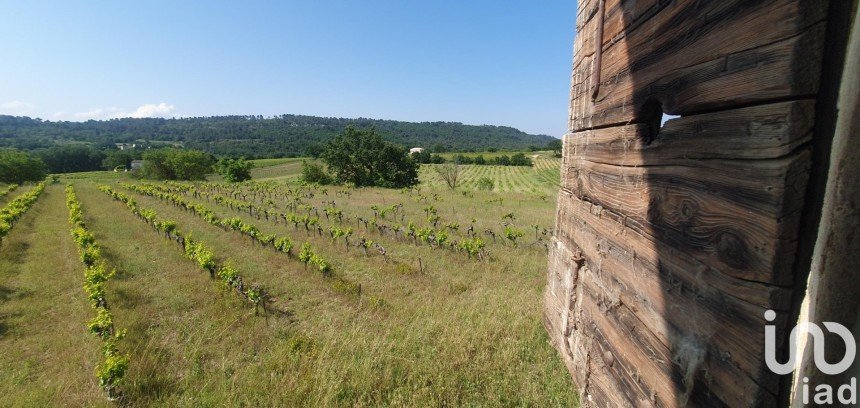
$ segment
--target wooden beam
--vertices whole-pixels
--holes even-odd
[[[666,250],[658,242],[654,243],[634,230],[627,228],[616,218],[594,205],[563,193],[565,203],[559,212],[557,237],[564,247],[580,249],[585,254],[588,269],[603,277],[602,292],[611,294],[619,304],[627,304],[632,311],[667,348],[688,333],[697,333],[707,340],[710,355],[719,357],[721,367],[731,373],[730,377],[744,376],[750,381],[766,377],[765,388],[775,389],[777,379],[767,373],[763,363],[764,325],[763,312],[769,308],[778,309],[774,303],[787,307],[784,289],[737,279],[727,279],[711,269],[701,267],[683,253]],[[746,297],[758,303],[773,303],[762,306],[742,300],[734,295]],[[780,319],[786,312],[779,312]]]
[[[809,150],[803,150],[787,158],[746,163],[726,161],[694,162],[675,166],[627,167],[608,165],[573,159],[563,179],[562,187],[579,197],[600,205],[624,218],[624,225],[668,246],[674,250],[685,252],[715,270],[740,279],[784,285],[792,284],[791,263],[784,262],[786,256],[791,258],[795,250],[801,201],[796,200],[805,187],[809,158]]]
[[[566,135],[564,149],[570,157],[599,163],[623,166],[673,165],[692,160],[735,159],[773,159],[787,156],[800,146],[809,142],[811,138],[815,105],[812,99],[767,104],[704,114],[687,116],[670,120],[661,128],[657,137],[648,142],[650,129],[644,123],[582,131]]]
[[[678,2],[667,6],[604,51],[601,77],[603,81],[600,94],[594,103],[583,97],[591,87],[587,80],[580,87],[575,80],[572,89],[572,103],[582,105],[572,109],[570,127],[572,131],[642,120],[637,115],[644,102],[650,99],[659,100],[667,113],[680,114],[730,107],[793,96],[814,94],[817,90],[817,80],[821,59],[802,57],[819,51],[823,38],[823,24],[815,21],[823,21],[827,2],[789,1],[763,1],[753,2],[736,0],[721,2]],[[584,53],[575,55],[575,71],[591,71],[590,55]],[[757,24],[769,27],[753,37],[742,27]],[[695,13],[704,13],[709,17],[696,19],[686,18]],[[689,35],[680,35],[688,30],[698,30]]]

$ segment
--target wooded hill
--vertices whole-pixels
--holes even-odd
[[[155,118],[127,118],[102,121],[70,122],[54,122],[24,117],[0,115],[0,147],[12,147],[25,150],[39,149],[61,144],[80,142],[90,143],[97,146],[138,141],[182,142],[184,147],[203,150],[219,155],[255,158],[282,157],[305,154],[309,149],[341,132],[348,124],[360,128],[375,126],[384,139],[408,147],[422,147],[435,151],[482,151],[492,148],[503,150],[524,150],[532,146],[542,147],[555,138],[545,135],[532,135],[510,127],[484,125],[478,126],[452,122],[425,122],[419,123],[389,120],[330,118],[296,115],[284,115],[268,118],[261,116],[224,116],[169,119]]]

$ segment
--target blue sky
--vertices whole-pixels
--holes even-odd
[[[286,113],[344,117],[363,117],[417,121],[457,121],[470,124],[510,125],[528,132],[560,136],[565,132],[576,7],[576,1],[403,1],[161,2],[40,2],[0,0],[0,114],[26,115],[51,120],[80,120],[130,116],[201,116],[235,114],[259,114],[267,116]]]

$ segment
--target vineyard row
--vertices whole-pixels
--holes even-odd
[[[484,241],[475,235],[474,228],[470,225],[468,238],[454,239],[455,232],[460,228],[459,224],[451,223],[439,226],[441,222],[436,210],[432,205],[424,208],[428,222],[434,226],[419,227],[411,220],[405,226],[400,223],[387,224],[380,221],[393,212],[397,213],[402,206],[396,205],[385,207],[372,206],[374,217],[370,219],[350,216],[337,206],[333,200],[329,206],[323,209],[323,214],[327,220],[336,219],[341,226],[344,222],[356,222],[357,228],[363,226],[366,233],[374,231],[381,237],[386,237],[390,232],[398,242],[411,242],[414,246],[423,243],[437,249],[447,249],[465,254],[470,258],[487,259]],[[271,208],[265,208],[250,202],[231,198],[202,190],[188,184],[170,183],[168,187],[149,186],[166,194],[173,192],[193,195],[231,208],[237,211],[244,211],[258,219],[264,218],[269,221],[282,219],[284,223],[291,223],[297,230],[301,224],[306,231],[315,231],[321,236],[324,230],[321,224],[319,211],[316,207],[302,203],[297,198],[287,203],[288,212],[281,212]],[[353,234],[352,228],[332,227],[327,231],[333,239],[344,237],[349,246],[348,238]],[[384,255],[385,251],[382,246],[362,236],[356,246],[368,248],[370,243]],[[302,215],[296,214],[300,209],[307,213]]]
[[[271,247],[277,251],[287,255],[291,259],[295,259],[292,250],[294,246],[292,239],[287,236],[278,236],[274,234],[264,234],[255,225],[248,223],[237,217],[221,218],[210,209],[201,204],[191,202],[176,194],[163,191],[154,186],[148,184],[140,185],[121,183],[121,186],[137,193],[153,197],[172,204],[183,210],[193,213],[211,225],[219,227],[225,230],[241,233],[264,247]],[[304,242],[297,259],[304,264],[305,268],[312,265],[326,278],[331,281],[332,288],[339,292],[347,294],[361,296],[362,292],[361,285],[353,282],[344,277],[336,275],[333,266],[324,257],[313,250],[309,242]],[[374,296],[369,296],[370,304],[381,304],[382,300]]]
[[[113,316],[109,309],[105,294],[105,283],[116,274],[114,269],[109,271],[102,257],[100,248],[97,244],[93,235],[88,229],[83,219],[83,213],[79,202],[72,186],[68,185],[66,189],[66,203],[69,210],[69,221],[71,225],[71,234],[78,247],[81,260],[85,267],[84,278],[84,289],[96,313],[95,317],[88,322],[88,330],[103,341],[102,352],[104,360],[96,367],[96,374],[100,385],[106,392],[110,400],[121,398],[120,386],[129,365],[129,355],[120,354],[116,342],[125,336],[125,330],[117,331],[114,325]]]
[[[237,294],[254,305],[256,314],[261,306],[264,313],[268,312],[267,303],[271,300],[260,284],[246,284],[244,279],[237,269],[231,266],[229,260],[219,264],[213,252],[202,243],[193,239],[190,235],[186,235],[177,229],[177,222],[169,220],[160,220],[154,210],[139,207],[134,199],[120,192],[115,191],[108,186],[102,185],[99,189],[116,200],[125,204],[132,212],[137,217],[151,226],[157,231],[163,233],[165,237],[174,241],[182,247],[187,258],[195,262],[203,269],[208,272],[211,278],[220,280],[228,287],[234,289]]]
[[[46,183],[41,182],[28,191],[17,197],[0,210],[0,244],[2,240],[6,236],[21,216],[28,211],[31,206],[35,203],[44,190]]]

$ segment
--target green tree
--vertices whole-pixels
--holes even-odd
[[[418,165],[407,153],[406,149],[383,140],[374,128],[358,130],[349,125],[342,133],[326,143],[321,157],[338,182],[349,182],[359,186],[378,186],[392,188],[400,188],[415,185],[418,181]]]
[[[307,146],[305,150],[305,154],[313,158],[319,158],[323,151],[323,146],[319,143],[312,143]]]
[[[251,179],[250,169],[253,167],[253,163],[244,159],[245,158],[233,159],[225,158],[218,161],[215,166],[216,171],[220,174],[224,176],[225,180],[229,182],[241,182]]]
[[[139,150],[123,150],[114,149],[106,151],[104,160],[102,162],[102,167],[108,170],[111,170],[119,168],[129,169],[132,160],[141,158],[142,155]]]
[[[55,146],[40,152],[38,154],[47,167],[49,172],[54,173],[66,173],[92,171],[101,170],[105,154],[101,151],[91,146],[78,144],[74,145]]]
[[[562,153],[562,140],[558,139],[555,139],[550,141],[547,145],[547,149],[553,151],[554,155],[557,157],[561,157]]]
[[[474,163],[473,159],[471,157],[460,154],[457,154],[454,158],[454,162],[459,164],[463,164],[465,165]]]
[[[19,184],[29,181],[38,181],[44,179],[46,175],[47,169],[44,163],[40,158],[32,156],[26,153],[10,149],[2,149],[0,152],[0,182]]]
[[[207,151],[220,157],[243,157],[247,159],[269,157],[292,157],[306,153],[313,156],[322,152],[310,145],[323,143],[337,135],[349,124],[361,129],[374,126],[385,140],[406,147],[424,146],[431,154],[435,149],[456,152],[485,151],[490,147],[512,151],[524,151],[529,145],[544,146],[553,138],[545,135],[531,135],[510,127],[482,125],[476,126],[450,122],[432,122],[414,123],[386,120],[328,118],[294,115],[281,115],[277,117],[262,119],[258,116],[227,116],[165,119],[161,118],[128,118],[80,122],[47,121],[31,118],[0,115],[0,148],[7,147],[31,151],[79,141],[102,150],[113,147],[115,143],[134,143],[140,146],[150,145],[154,147],[165,142],[180,142],[183,148]],[[160,142],[145,139],[157,138]]]
[[[431,154],[428,150],[424,149],[424,150],[416,152],[410,154],[413,160],[417,162],[418,163],[423,164],[430,163],[431,159]]]
[[[532,162],[530,158],[526,157],[523,153],[517,153],[512,156],[510,160],[510,166],[531,166]]]
[[[316,183],[325,185],[333,182],[332,178],[319,163],[302,161],[301,179],[306,182],[311,183]]]
[[[478,179],[476,185],[479,190],[492,190],[494,187],[494,181],[490,178],[485,176]]]
[[[202,151],[168,148],[164,149],[156,149],[147,151],[143,156],[144,163],[142,171],[144,177],[165,180],[204,180],[207,173],[211,172],[214,160],[212,156]]]

